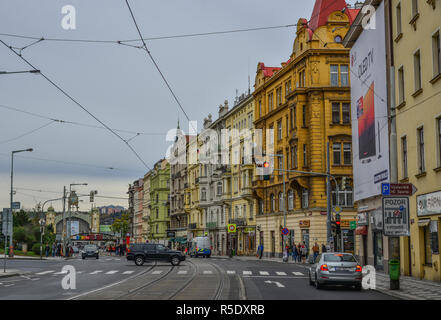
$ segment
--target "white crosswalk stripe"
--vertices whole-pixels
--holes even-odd
[[[281,276],[285,276],[288,275],[284,272],[276,272],[276,274]]]
[[[212,271],[208,270],[206,270],[202,272],[204,273],[202,274],[212,274]]]
[[[301,272],[291,272],[295,275],[300,276],[305,275]]]
[[[231,270],[227,270],[227,274],[235,274],[236,272],[237,271]]]
[[[93,275],[96,274],[103,272],[102,270],[97,270],[95,271],[88,274],[91,274]]]
[[[61,271],[53,274],[56,275],[66,274],[69,272],[66,270],[65,271]]]
[[[180,270],[182,271],[178,271],[177,274],[186,274],[189,272],[185,270]]]
[[[157,275],[155,274],[160,274],[164,271],[161,270],[157,270],[159,271],[154,271],[151,273]]]
[[[252,275],[252,272],[250,271],[243,271],[243,275]]]
[[[55,272],[52,270],[48,270],[50,271],[47,271],[36,273],[36,275],[43,275]]]
[[[114,274],[118,272],[118,270],[112,270],[105,273],[106,274]]]
[[[266,271],[260,271],[260,273],[259,271],[260,275],[268,275],[270,274]]]
[[[121,274],[130,274],[135,272],[133,271],[126,271]]]

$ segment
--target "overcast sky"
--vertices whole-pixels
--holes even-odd
[[[0,75],[0,207],[9,207],[10,169],[10,151],[34,147],[34,152],[21,154],[16,156],[14,185],[19,188],[14,198],[27,208],[34,207],[37,202],[60,197],[64,184],[88,182],[89,186],[76,188],[80,193],[98,189],[98,195],[125,197],[128,185],[148,171],[123,142],[107,130],[69,124],[53,123],[31,134],[9,142],[4,142],[49,123],[49,120],[10,110],[1,106],[17,108],[46,117],[100,126],[93,118],[64,96],[39,75],[32,74]],[[81,103],[91,112],[111,128],[147,133],[129,141],[149,167],[164,156],[169,142],[165,142],[165,133],[175,126],[179,117],[183,129],[188,131],[188,123],[145,52],[135,48],[114,44],[43,41],[22,51],[23,56]],[[278,66],[290,56],[295,35],[295,27],[220,35],[147,41],[147,45],[176,94],[189,117],[199,122],[210,113],[217,119],[218,105],[227,98],[232,106],[237,89],[241,94],[248,89],[248,73],[253,86],[257,62],[262,61],[267,65]],[[295,24],[300,17],[310,18],[315,0],[165,0],[159,1],[129,0],[144,37],[152,37]],[[137,32],[124,0],[1,0],[0,5],[0,33],[52,38],[118,40],[137,39]],[[0,43],[0,71],[18,71],[31,69],[24,62]],[[61,10],[64,5],[73,5],[76,10],[76,30],[63,30],[61,23],[63,16]],[[0,39],[15,47],[21,48],[34,41],[0,35]],[[127,200],[99,198],[97,205],[117,204],[127,206]],[[85,198],[79,209],[90,209],[89,198]],[[118,132],[125,139],[133,138],[134,134]],[[61,201],[52,203],[57,210],[61,209]]]

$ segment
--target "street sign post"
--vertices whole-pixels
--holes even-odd
[[[12,209],[18,209],[16,210],[20,209],[21,203],[19,202],[13,202],[12,205]]]
[[[228,233],[235,233],[236,231],[236,224],[228,224]]]
[[[287,234],[288,236],[289,230],[287,228],[283,228],[282,230],[282,234],[286,236]]]
[[[13,224],[11,210],[8,208],[3,208],[2,219],[2,234],[5,236],[9,236],[12,234]]]
[[[382,183],[382,187],[381,188],[383,197],[384,196],[411,196],[415,193],[416,193],[417,189],[413,184],[409,183],[405,184],[397,183]]]
[[[382,201],[383,201],[383,225],[384,235],[389,236],[410,236],[409,209],[409,197],[384,197]]]

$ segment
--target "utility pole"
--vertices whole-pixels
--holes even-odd
[[[64,248],[66,237],[65,238],[66,228],[65,214],[66,196],[66,186],[64,186],[63,189],[63,219],[62,236],[62,240],[63,248]]]

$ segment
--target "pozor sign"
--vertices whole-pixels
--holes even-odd
[[[409,197],[383,197],[383,228],[385,236],[410,236],[409,213]]]

